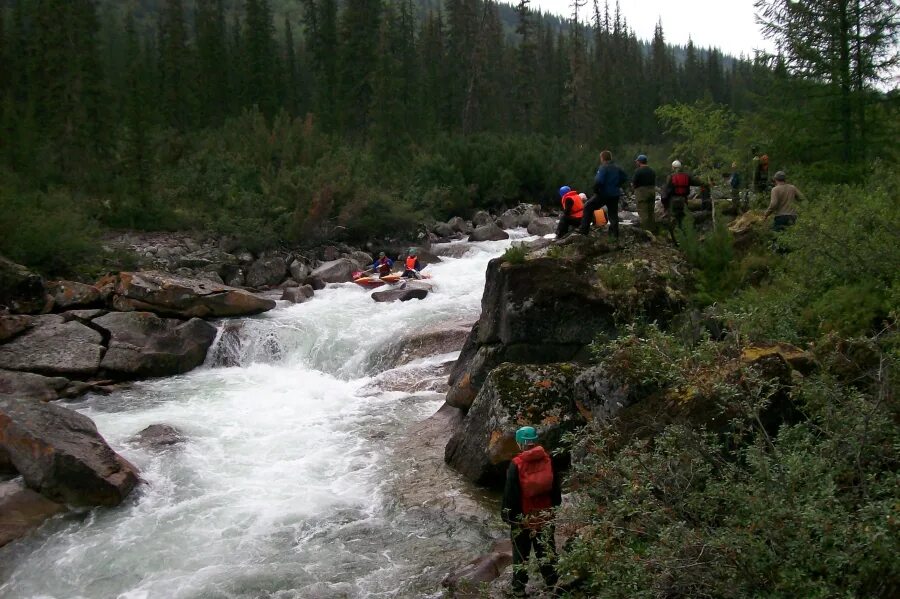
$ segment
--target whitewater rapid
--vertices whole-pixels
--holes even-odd
[[[120,507],[73,513],[53,519],[28,538],[0,549],[0,597],[67,598],[345,598],[437,596],[439,578],[461,558],[481,552],[498,532],[494,522],[470,518],[435,518],[410,511],[396,501],[390,485],[404,461],[391,448],[391,441],[412,423],[430,416],[443,402],[441,394],[384,390],[392,376],[425,377],[434,372],[443,377],[457,352],[428,357],[390,372],[381,371],[379,358],[397,338],[443,322],[473,322],[478,318],[487,262],[509,247],[509,241],[473,243],[461,258],[449,258],[428,268],[436,289],[426,300],[380,304],[371,301],[370,292],[351,284],[328,286],[307,303],[280,307],[257,317],[232,322],[205,366],[183,376],[144,382],[108,396],[90,396],[71,406],[93,419],[111,446],[140,468],[145,484]],[[140,447],[130,439],[143,428],[160,422],[180,429],[188,439],[182,446],[162,451]],[[215,366],[224,351],[236,366]],[[434,489],[435,494],[466,492],[462,480],[458,489]],[[524,230],[510,231],[513,240],[526,237]]]

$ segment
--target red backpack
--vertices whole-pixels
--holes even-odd
[[[675,196],[686,197],[690,191],[690,178],[688,174],[679,172],[672,175],[671,181],[673,188],[673,192]]]

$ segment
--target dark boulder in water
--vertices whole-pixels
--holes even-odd
[[[183,443],[186,439],[182,432],[172,426],[164,424],[154,424],[147,427],[132,437],[132,441],[140,445],[153,449],[162,449]]]
[[[8,454],[10,462],[23,477],[28,487],[53,500],[77,506],[117,506],[140,481],[136,468],[110,448],[90,419],[79,413],[57,405],[0,396],[0,447]]]

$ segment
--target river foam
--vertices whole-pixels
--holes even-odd
[[[229,350],[234,367],[204,367],[182,376],[144,382],[110,396],[91,396],[73,406],[93,419],[110,444],[139,467],[147,484],[119,507],[65,515],[49,521],[35,535],[0,550],[0,597],[84,598],[417,597],[433,593],[442,574],[457,557],[479,552],[494,533],[490,522],[422,514],[398,504],[389,487],[404,458],[393,454],[391,439],[441,406],[442,395],[384,391],[377,382],[390,373],[372,372],[373,357],[396,338],[442,322],[475,321],[479,312],[487,261],[503,252],[510,241],[474,243],[464,255],[429,267],[436,289],[426,300],[377,305],[367,291],[351,284],[329,286],[308,303],[281,307],[266,314],[239,321]],[[131,443],[131,436],[155,422],[169,424],[183,431],[188,440],[182,447],[156,452]],[[422,359],[398,369],[408,373],[453,359],[451,354]]]

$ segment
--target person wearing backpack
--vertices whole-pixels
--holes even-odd
[[[549,588],[555,587],[558,581],[558,575],[551,560],[556,553],[551,509],[561,504],[561,477],[554,469],[550,455],[538,442],[538,435],[535,427],[523,426],[516,431],[515,440],[520,452],[511,462],[508,468],[501,508],[501,517],[510,527],[513,555],[513,572],[512,589],[515,596],[524,596],[528,575],[525,567],[533,548],[536,559],[550,558],[540,564],[541,574]]]
[[[636,169],[632,178],[632,188],[634,189],[641,227],[655,235],[657,231],[655,220],[656,175],[654,170],[648,166],[648,159],[646,155],[642,154],[636,157]]]
[[[672,172],[667,178],[664,189],[664,196],[667,201],[663,202],[666,208],[667,216],[670,220],[673,216],[678,227],[682,227],[682,222],[685,215],[687,200],[691,186],[702,186],[703,182],[693,176],[688,172],[683,170],[683,165],[678,159],[672,162]]]
[[[618,240],[619,236],[619,218],[618,214],[619,202],[622,192],[622,187],[628,180],[626,173],[613,162],[612,155],[609,150],[603,150],[600,155],[600,166],[596,172],[593,189],[594,194],[584,206],[584,211],[580,229],[580,233],[585,235],[589,233],[591,224],[594,219],[594,211],[606,206],[610,225],[610,236]]]

